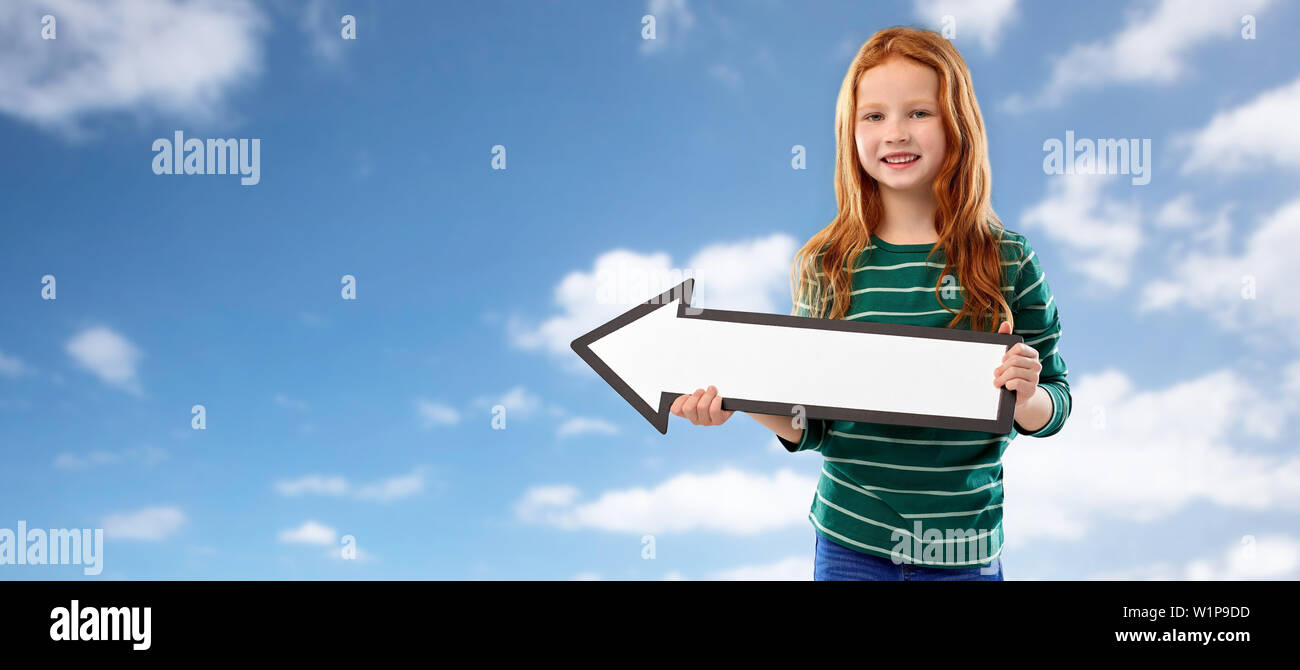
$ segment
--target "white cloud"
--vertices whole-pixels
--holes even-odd
[[[1122,570],[1104,572],[1091,576],[1096,580],[1157,580],[1166,581],[1221,580],[1226,581],[1249,580],[1300,580],[1300,540],[1286,535],[1271,534],[1258,537],[1249,536],[1225,548],[1221,554],[1215,557],[1195,559],[1182,564],[1160,562]]]
[[[566,485],[532,487],[516,505],[516,513],[522,518],[536,518],[539,513],[543,513],[552,508],[562,508],[570,506],[579,494],[578,490],[574,487]]]
[[[1292,362],[1281,370],[1281,388],[1283,393],[1290,397],[1296,398],[1300,398],[1300,359]]]
[[[1183,254],[1166,274],[1170,278],[1151,281],[1144,289],[1139,307],[1140,311],[1166,310],[1186,307],[1203,312],[1222,328],[1252,338],[1279,337],[1300,344],[1300,300],[1295,299],[1291,285],[1292,254],[1300,247],[1300,197],[1285,204],[1269,215],[1246,239],[1239,254],[1195,251]],[[1254,297],[1250,299],[1248,289],[1253,289]]]
[[[16,357],[6,355],[0,351],[0,376],[15,378],[23,374],[27,369],[21,360]]]
[[[1232,231],[1230,215],[1237,203],[1231,202],[1222,203],[1216,212],[1207,212],[1204,207],[1197,205],[1193,193],[1183,192],[1173,198],[1160,207],[1152,221],[1157,228],[1170,233],[1179,233],[1188,235],[1190,240],[1203,245],[1221,249],[1226,245],[1228,237]],[[1177,237],[1170,237],[1162,241],[1172,244],[1171,257],[1182,257],[1184,252]]]
[[[168,457],[168,453],[161,448],[150,446],[132,448],[121,452],[116,452],[101,450],[95,450],[82,454],[67,452],[60,453],[53,462],[54,467],[65,469],[83,469],[125,461],[135,462],[148,466],[155,465]]]
[[[381,502],[386,502],[411,496],[423,490],[424,484],[424,474],[423,469],[418,469],[410,474],[391,477],[374,483],[359,487],[356,492],[356,498],[364,500],[373,500]]]
[[[586,434],[592,434],[615,435],[618,431],[616,426],[602,419],[582,417],[574,417],[562,422],[557,431],[557,436],[561,438],[571,437]]]
[[[341,32],[343,27],[342,16],[347,13],[338,3],[331,0],[309,0],[301,9],[299,16],[299,26],[307,40],[312,52],[320,63],[333,65],[340,61],[346,45]],[[357,38],[361,39],[361,26],[357,25]]]
[[[792,556],[770,563],[743,565],[714,572],[703,579],[714,581],[812,581],[814,558],[811,551],[806,556]],[[661,578],[665,581],[682,581],[688,578],[678,571],[670,571]]]
[[[516,385],[504,393],[494,396],[478,396],[473,403],[478,408],[487,410],[498,405],[502,406],[506,409],[508,418],[530,418],[536,415],[544,406],[542,399],[522,385]],[[547,412],[554,416],[560,416],[566,413],[563,409],[554,405],[546,406]]]
[[[367,563],[378,561],[378,557],[358,546],[352,548],[354,554],[352,558],[344,558],[343,553],[345,547],[340,541],[339,546],[326,549],[323,555],[327,558],[337,560],[345,564],[352,564]]]
[[[709,76],[718,81],[727,87],[734,90],[740,88],[743,82],[743,78],[739,71],[728,65],[721,63],[716,63],[708,68],[707,72]]]
[[[688,262],[687,268],[694,271],[689,275],[696,278],[691,304],[699,307],[789,314],[792,308],[789,283],[791,266],[798,245],[794,238],[784,234],[774,234],[769,236],[732,243],[716,243],[700,249]],[[658,292],[633,300],[633,304],[643,302]]]
[[[1220,202],[1216,211],[1209,211],[1203,206],[1198,206],[1192,193],[1184,192],[1163,204],[1152,220],[1155,227],[1164,234],[1161,240],[1162,253],[1174,265],[1180,264],[1194,251],[1219,253],[1226,253],[1229,240],[1233,233],[1232,212],[1238,207],[1235,201]]]
[[[66,351],[82,367],[99,377],[103,382],[137,394],[142,391],[136,376],[136,366],[142,354],[132,343],[114,331],[106,327],[92,327],[77,334],[66,343]]]
[[[770,475],[747,473],[731,467],[711,474],[682,473],[650,489],[640,488],[608,491],[593,501],[577,504],[578,490],[570,486],[550,486],[530,489],[516,506],[516,512],[521,519],[569,530],[588,528],[613,532],[638,533],[663,533],[699,530],[746,535],[795,525],[806,521],[809,500],[817,479],[783,469]]]
[[[113,112],[159,112],[185,115],[188,120],[222,120],[222,103],[230,90],[257,75],[261,56],[260,35],[268,24],[254,4],[243,0],[201,0],[186,2],[175,0],[18,0],[0,3],[0,62],[6,63],[0,74],[0,111],[39,126],[76,135],[80,119],[88,115]],[[41,17],[48,13],[56,18],[57,40],[41,39]]]
[[[762,581],[811,581],[813,577],[813,557],[811,552],[805,556],[793,556],[771,563],[766,564],[744,565],[714,573],[709,579],[719,580]]]
[[[1179,229],[1190,227],[1201,221],[1201,215],[1194,205],[1192,193],[1181,193],[1161,207],[1154,220],[1159,227]]]
[[[994,52],[1000,43],[1003,32],[1017,16],[1017,0],[913,0],[914,12],[935,29],[941,28],[945,16],[952,16],[955,22],[955,41],[960,45],[967,36],[978,42],[986,53]]]
[[[1293,169],[1300,168],[1300,127],[1294,121],[1300,114],[1300,78],[1286,85],[1267,91],[1240,106],[1220,112],[1204,127],[1196,131],[1178,136],[1172,141],[1175,146],[1188,148],[1189,152],[1181,168],[1182,175],[1201,170],[1212,171],[1216,174],[1271,170],[1276,167]]]
[[[732,243],[713,244],[700,249],[684,267],[673,266],[667,253],[640,254],[623,248],[605,252],[596,259],[590,272],[572,271],[554,288],[554,299],[560,312],[537,325],[524,324],[519,319],[510,319],[510,342],[521,349],[546,351],[558,356],[575,372],[586,368],[569,347],[572,340],[638,304],[643,303],[690,277],[695,277],[692,305],[699,307],[788,314],[790,310],[790,271],[797,245],[792,237],[782,234]]]
[[[1267,389],[1227,368],[1159,389],[1140,391],[1126,374],[1113,370],[1084,375],[1072,384],[1073,414],[1061,432],[1047,439],[1019,438],[1003,456],[1007,505],[1005,512],[1008,546],[1016,546],[1036,536],[1081,541],[1098,526],[1119,522],[1155,523],[1199,500],[1230,509],[1257,511],[1300,510],[1300,454],[1244,450],[1239,443],[1245,439],[1277,440],[1288,418],[1287,411],[1300,403],[1300,382],[1295,391]],[[1300,367],[1293,366],[1292,375],[1300,381]]]
[[[460,419],[460,415],[454,408],[423,398],[417,398],[415,402],[418,417],[419,417],[424,428],[430,428],[441,425],[456,425]]]
[[[524,415],[531,415],[541,404],[540,398],[521,386],[516,386],[505,393],[500,399],[498,403],[504,406],[513,413]]]
[[[176,531],[186,520],[184,515],[177,507],[163,506],[145,508],[132,512],[108,515],[103,521],[104,534],[111,539],[161,540]]]
[[[346,478],[339,476],[324,476],[316,474],[309,474],[293,480],[283,480],[275,483],[274,488],[281,495],[287,497],[296,497],[307,494],[338,496],[344,495],[350,490]]]
[[[1241,40],[1241,18],[1243,14],[1256,13],[1271,4],[1271,0],[1240,0],[1226,3],[1221,0],[1161,0],[1148,11],[1126,12],[1126,24],[1119,32],[1105,39],[1073,46],[1062,56],[1054,60],[1052,74],[1042,90],[1029,100],[1017,95],[1008,99],[1007,108],[1014,110],[1060,105],[1072,94],[1113,84],[1148,84],[1169,85],[1179,81],[1192,70],[1187,58],[1194,48],[1213,41]]]
[[[323,546],[337,544],[337,530],[313,520],[308,520],[297,528],[283,530],[279,533],[278,538],[280,542],[319,545]]]
[[[1120,177],[1115,175],[1065,174],[1048,177],[1048,192],[1043,199],[1027,208],[1021,215],[1021,224],[1027,230],[1043,230],[1049,239],[1066,247],[1069,253],[1064,255],[1067,266],[1090,282],[1113,290],[1128,285],[1134,257],[1143,239],[1140,210],[1136,203],[1124,203],[1106,196],[1102,191]]]
[[[304,495],[319,495],[337,497],[351,496],[357,499],[387,502],[411,496],[423,490],[427,468],[420,466],[408,474],[394,476],[363,485],[355,486],[345,477],[336,475],[330,476],[315,474],[310,474],[294,479],[277,481],[273,486],[277,493],[285,497],[298,497]]]
[[[687,0],[649,0],[645,13],[655,17],[655,39],[651,40],[641,39],[640,52],[647,55],[661,52],[672,46],[680,47],[684,42],[686,36],[695,25],[695,18],[688,6]]]

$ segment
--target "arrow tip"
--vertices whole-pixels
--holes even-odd
[[[598,340],[632,323],[663,306],[672,304],[679,301],[683,307],[689,307],[695,278],[687,278],[681,283],[633,308],[572,341],[571,349],[580,357],[662,434],[666,434],[670,415],[671,404],[675,398],[666,392],[660,392],[659,407],[653,407],[648,400],[640,395],[604,361],[593,352],[591,345]]]

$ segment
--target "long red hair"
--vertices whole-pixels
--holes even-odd
[[[935,287],[935,300],[954,315],[947,328],[970,317],[972,330],[995,331],[1002,320],[1011,321],[1010,308],[1002,291],[1002,223],[991,207],[991,176],[985,128],[965,61],[949,41],[934,31],[906,27],[893,27],[876,32],[860,49],[845,74],[836,104],[835,125],[837,141],[835,184],[838,213],[833,221],[813,236],[796,255],[791,275],[796,314],[804,304],[809,316],[843,319],[849,307],[852,288],[851,265],[869,245],[869,236],[881,226],[883,207],[878,183],[861,167],[856,150],[855,131],[857,83],[862,72],[897,55],[933,68],[939,79],[939,105],[946,136],[947,154],[932,187],[936,203],[935,226],[946,257],[945,269]],[[955,274],[964,290],[964,304],[960,312],[953,312],[939,297],[943,274]]]

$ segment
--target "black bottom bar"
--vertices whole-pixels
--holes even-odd
[[[634,656],[705,647],[721,653],[770,650],[783,645],[806,654],[829,647],[864,659],[882,644],[894,650],[913,650],[926,659],[964,651],[989,661],[1022,651],[1105,651],[1117,654],[1226,653],[1241,659],[1291,648],[1297,582],[922,582],[898,583],[573,582],[28,582],[0,582],[0,638],[7,657],[123,656],[128,659],[245,656],[253,649],[328,657],[339,654],[417,652],[426,661],[459,658],[470,645],[495,659],[515,653],[542,659],[562,643],[567,657],[597,656],[617,643]],[[52,640],[51,631],[66,635],[74,599],[85,632],[90,611],[103,624],[107,608],[149,608],[148,649],[132,649],[144,643],[143,609],[120,641]],[[108,618],[122,622],[122,610],[110,610]]]

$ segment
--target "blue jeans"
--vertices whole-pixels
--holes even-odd
[[[978,566],[967,568],[943,568],[904,564],[896,564],[890,559],[847,548],[827,538],[815,529],[816,539],[815,545],[814,580],[823,581],[887,580],[892,581],[1003,581],[1001,556],[988,568],[982,569]]]

